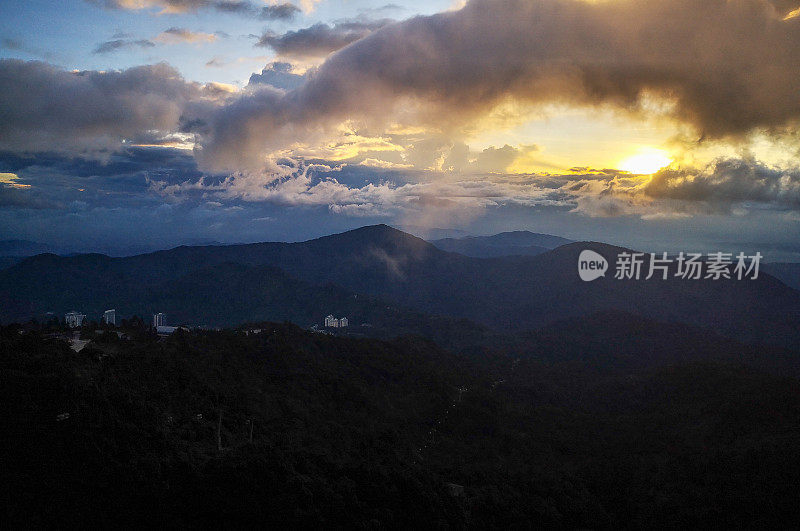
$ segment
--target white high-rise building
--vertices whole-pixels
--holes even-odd
[[[332,315],[328,315],[325,319],[324,324],[325,327],[334,328],[342,328],[348,326],[348,321],[347,317],[343,317],[338,319]]]
[[[109,309],[111,310],[106,310],[103,315],[103,321],[107,324],[115,325],[115,309]]]
[[[160,326],[164,326],[165,324],[165,314],[161,313],[158,313],[153,315],[153,328],[157,328],[156,329]]]
[[[75,311],[72,311],[65,314],[65,324],[71,328],[81,327],[83,321],[86,316],[85,315]]]

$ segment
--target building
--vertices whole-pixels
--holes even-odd
[[[115,322],[115,309],[109,309],[111,310],[106,310],[103,315],[103,322],[107,324],[113,325],[117,324]]]
[[[445,485],[449,492],[451,496],[455,497],[459,497],[464,495],[464,486],[452,483],[446,483]]]
[[[328,328],[342,328],[347,327],[349,323],[347,318],[343,317],[338,319],[332,315],[328,315],[325,319],[325,323],[324,326]]]
[[[160,336],[167,336],[172,334],[179,329],[185,332],[189,332],[189,328],[185,326],[169,326],[161,325],[156,328],[156,333]]]
[[[69,311],[65,316],[65,324],[71,328],[81,327],[86,315],[75,311]]]
[[[165,325],[165,314],[161,313],[156,313],[158,314],[153,314],[153,328],[157,328]]]

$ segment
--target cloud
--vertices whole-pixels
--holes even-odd
[[[20,188],[21,189],[28,188],[31,186],[28,184],[24,184],[19,182],[19,177],[17,174],[8,172],[0,172],[0,187]]]
[[[112,9],[117,9],[138,10],[156,7],[161,8],[163,13],[183,13],[209,7],[216,3],[209,0],[87,0],[91,3]]]
[[[248,70],[252,64],[254,68],[258,64],[263,64],[272,57],[268,55],[259,55],[255,56],[241,56],[233,58],[230,58],[226,56],[214,56],[213,58],[206,62],[205,67],[223,67],[236,64],[240,65],[244,64],[248,65]]]
[[[112,39],[114,40],[105,41],[97,45],[92,54],[105,54],[125,49],[136,48],[148,48],[156,46],[152,41],[144,39],[137,40],[127,39]]]
[[[406,146],[403,154],[404,160],[416,168],[465,174],[500,173],[506,173],[511,165],[516,161],[538,150],[536,145],[526,145],[518,148],[507,144],[501,147],[490,146],[481,151],[474,151],[464,142],[454,141],[443,135],[429,134],[422,138],[415,139],[412,143]]]
[[[23,50],[23,44],[19,41],[15,39],[5,37],[0,40],[0,47],[10,50]]]
[[[440,179],[441,175],[427,180],[425,174],[417,172],[414,181],[404,181],[402,177],[407,171],[385,170],[395,177],[376,182],[357,183],[360,169],[346,166],[334,166],[299,162],[280,166],[273,165],[271,170],[263,172],[240,172],[218,180],[204,178],[171,184],[153,179],[151,185],[152,191],[175,203],[213,197],[222,202],[241,201],[248,203],[265,203],[287,207],[326,207],[330,213],[352,217],[391,217],[427,223],[472,219],[488,209],[509,205],[532,207],[572,207],[571,203],[561,198],[559,190],[549,190],[533,185],[529,182],[499,179]]]
[[[414,167],[412,165],[408,164],[397,163],[380,159],[372,158],[366,158],[358,163],[358,164],[363,166],[372,168],[393,169],[410,169]]]
[[[648,179],[613,170],[577,170],[570,175],[507,175],[538,153],[536,145],[499,145],[473,149],[467,144],[469,131],[501,108],[521,109],[549,103],[612,107],[631,113],[650,112],[656,99],[663,114],[694,128],[701,138],[731,140],[752,131],[797,136],[800,84],[800,18],[784,19],[794,4],[759,0],[619,0],[612,2],[584,2],[568,0],[473,0],[462,9],[390,24],[360,20],[318,25],[272,37],[276,47],[298,54],[331,53],[322,64],[298,75],[287,61],[269,63],[244,89],[189,83],[165,63],[110,72],[70,72],[44,63],[0,60],[0,150],[87,154],[99,152],[110,158],[122,146],[196,147],[202,170],[226,172],[178,180],[152,177],[153,192],[176,202],[197,193],[222,201],[320,207],[340,216],[406,216],[443,212],[477,212],[498,206],[553,207],[599,217],[632,216],[655,219],[756,208],[797,211],[799,169],[776,167],[748,159],[721,159],[706,167],[670,167]],[[297,158],[292,165],[269,166],[279,156]],[[180,39],[182,29],[174,28],[170,35]],[[330,36],[345,40],[325,45]]]
[[[169,45],[183,43],[210,43],[216,41],[220,35],[225,36],[224,32],[217,32],[213,34],[200,32],[195,32],[184,28],[172,27],[162,32],[152,39],[132,39],[129,35],[122,33],[118,33],[110,40],[98,44],[92,53],[97,54],[105,54],[114,52],[125,49],[136,48],[150,48],[156,46],[156,43],[165,44]]]
[[[223,58],[216,56],[211,59],[205,63],[205,66],[208,67],[220,68],[224,67],[227,63],[226,62]]]
[[[154,41],[167,44],[173,44],[186,42],[189,43],[208,43],[216,41],[218,37],[214,34],[192,31],[185,28],[173,27],[164,31],[154,38]]]
[[[637,216],[642,217],[664,211],[655,207],[653,200],[645,196],[635,181],[631,181],[617,175],[597,179],[595,174],[589,178],[568,182],[559,190],[575,204],[571,212],[585,215],[595,218],[609,218],[625,216]]]
[[[273,62],[263,68],[260,74],[255,73],[251,75],[248,85],[252,86],[261,85],[267,85],[284,90],[292,90],[298,88],[306,80],[305,76],[292,73],[293,68],[291,64],[286,62]]]
[[[784,169],[771,167],[753,160],[737,159],[719,159],[703,168],[670,168],[659,171],[643,188],[644,194],[651,197],[726,204],[745,203],[751,202],[771,204],[785,208],[800,210],[800,168]]]
[[[377,21],[355,20],[338,22],[331,26],[325,23],[318,23],[312,26],[278,35],[268,32],[262,35],[256,45],[271,48],[283,58],[301,59],[318,58],[323,57],[352,43],[393,21],[386,19]]]
[[[458,142],[453,144],[448,155],[443,161],[441,169],[462,173],[505,173],[517,161],[537,151],[538,147],[534,145],[526,145],[519,148],[507,144],[501,147],[490,146],[479,152],[473,152],[466,144]]]
[[[146,134],[152,136],[154,132],[173,133],[200,116],[206,109],[225,97],[198,84],[186,82],[175,69],[163,63],[117,71],[67,71],[45,63],[5,59],[0,61],[0,109],[0,149],[19,152],[30,151],[100,151],[118,148],[124,141]]]
[[[566,180],[558,190],[575,205],[572,211],[594,217],[638,216],[646,220],[687,218],[698,215],[745,215],[750,211],[800,212],[800,167],[784,168],[770,166],[751,158],[721,158],[701,167],[676,165],[660,170],[648,179],[618,171],[593,172],[561,177]]]
[[[265,20],[291,20],[300,9],[290,3],[275,4],[268,6],[259,6],[251,1],[241,0],[87,0],[90,2],[111,9],[137,10],[153,8],[161,8],[160,14],[172,14],[192,12],[205,9],[211,9],[225,13],[239,14],[245,16],[255,16]],[[309,5],[313,6],[313,2]]]
[[[378,7],[372,8],[363,8],[359,9],[360,14],[369,15],[384,14],[390,12],[394,12],[407,11],[403,6],[396,4],[390,3]]]
[[[39,210],[55,208],[62,206],[55,202],[44,199],[40,196],[34,195],[29,191],[11,187],[0,186],[0,209],[26,209]]]
[[[21,39],[12,37],[10,34],[0,38],[0,49],[3,49],[20,53],[34,57],[50,61],[64,61],[65,59],[60,53],[30,45]],[[6,33],[14,33],[11,31],[6,31]]]
[[[441,130],[460,131],[510,100],[526,107],[553,103],[581,106],[608,106],[632,113],[652,114],[652,101],[658,101],[662,113],[693,128],[699,138],[729,139],[757,130],[776,131],[795,127],[800,119],[800,78],[796,74],[800,58],[800,17],[784,21],[782,8],[766,0],[625,0],[598,2],[567,0],[470,0],[463,9],[414,18],[372,31],[355,41],[335,27],[320,25],[280,35],[265,34],[260,44],[273,47],[280,54],[303,56],[326,53],[349,42],[348,46],[329,56],[302,86],[284,95],[251,93],[218,114],[204,146],[204,161],[220,168],[235,160],[226,153],[242,146],[259,150],[259,154],[244,152],[239,160],[248,165],[273,149],[290,130],[294,139],[349,120],[363,120],[376,126],[397,120]]]
[[[283,3],[262,7],[258,17],[264,20],[292,20],[296,14],[302,10],[290,3]]]

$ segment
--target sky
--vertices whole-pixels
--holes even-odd
[[[435,227],[482,235],[521,229],[622,245],[648,251],[760,251],[772,260],[800,262],[800,0],[452,0],[438,1],[298,0],[64,0],[56,2],[4,0],[0,5],[0,239],[27,239],[70,249],[119,253],[205,242],[297,241],[375,223],[387,223],[427,237]]]

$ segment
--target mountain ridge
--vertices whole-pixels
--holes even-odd
[[[744,341],[800,344],[800,294],[767,274],[751,281],[616,280],[611,273],[590,283],[582,282],[577,275],[577,257],[583,249],[591,249],[607,257],[613,269],[613,256],[626,249],[597,242],[573,242],[535,256],[475,258],[442,250],[430,243],[386,225],[377,225],[297,243],[263,243],[226,246],[183,247],[125,258],[113,258],[97,254],[66,257],[43,255],[25,260],[0,272],[0,318],[5,321],[38,311],[66,311],[78,305],[101,304],[116,308],[115,299],[140,297],[142,289],[157,290],[204,268],[230,262],[253,267],[275,267],[293,278],[319,287],[331,283],[355,294],[373,297],[423,314],[465,318],[498,331],[509,332],[538,328],[559,319],[579,317],[603,310],[620,310],[661,321],[674,321],[700,325]]]
[[[478,258],[496,257],[522,255],[527,256],[534,256],[574,241],[561,237],[527,231],[508,231],[489,236],[466,236],[458,238],[446,238],[429,241],[440,249]]]

